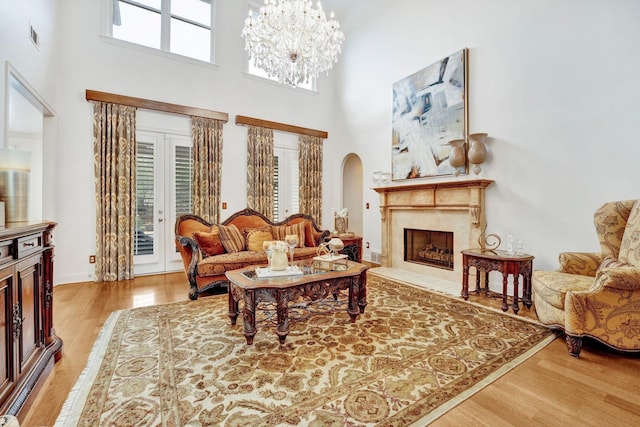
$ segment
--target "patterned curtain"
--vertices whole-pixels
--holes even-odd
[[[247,149],[247,206],[261,213],[271,220],[273,219],[274,203],[273,199],[274,191],[274,145],[273,130],[259,127],[250,126],[248,130]]]
[[[299,212],[308,214],[313,217],[317,224],[322,224],[322,180],[323,158],[323,141],[321,138],[304,135],[299,135]]]
[[[193,152],[193,212],[209,223],[218,223],[220,212],[220,198],[222,159],[222,130],[223,122],[213,119],[191,116],[192,124]]]
[[[136,143],[135,139],[136,119],[136,108],[121,105],[99,102],[94,102],[94,143],[94,160],[96,191],[96,252],[95,281],[112,281],[132,279],[134,275],[133,268],[133,238],[136,192]]]

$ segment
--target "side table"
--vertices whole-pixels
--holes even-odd
[[[517,314],[519,310],[518,296],[519,280],[521,274],[523,278],[523,294],[522,303],[529,309],[532,305],[532,289],[531,285],[532,265],[534,256],[527,254],[511,254],[506,251],[500,250],[483,250],[479,248],[462,250],[463,260],[463,271],[462,296],[465,301],[469,296],[469,267],[476,267],[476,294],[482,290],[480,284],[480,274],[483,273],[484,279],[485,293],[489,290],[488,283],[489,271],[500,271],[503,276],[502,301],[502,310],[506,312],[509,308],[507,301],[508,276],[513,274],[513,293],[514,291],[512,310]]]
[[[360,263],[362,259],[362,251],[363,253],[362,242],[363,238],[361,236],[353,235],[341,235],[337,236],[342,240],[344,244],[344,248],[340,253],[347,255],[349,260]]]

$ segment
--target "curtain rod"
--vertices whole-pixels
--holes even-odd
[[[172,113],[191,116],[195,116],[214,119],[225,123],[228,122],[228,114],[221,112],[193,107],[186,106],[139,98],[96,91],[87,89],[86,92],[86,101],[93,101],[106,102],[146,109]]]
[[[318,137],[324,139],[328,139],[328,132],[324,131],[306,128],[275,122],[244,116],[236,115],[235,120],[235,125],[255,126],[292,133]]]

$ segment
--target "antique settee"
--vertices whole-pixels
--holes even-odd
[[[321,230],[312,218],[305,214],[294,214],[275,224],[259,212],[247,208],[234,214],[219,224],[210,224],[197,215],[185,214],[178,217],[175,224],[175,242],[182,259],[186,276],[189,283],[189,297],[196,300],[199,294],[211,291],[218,287],[225,287],[228,283],[224,272],[252,265],[267,265],[267,256],[262,250],[262,241],[267,240],[284,240],[285,234],[299,234],[299,244],[294,250],[294,260],[313,258],[317,254],[318,246],[329,238],[330,232],[326,230]]]
[[[535,309],[540,321],[549,326],[561,329],[565,332],[568,350],[572,356],[579,357],[583,337],[590,337],[620,351],[640,351],[640,201],[630,200],[603,204],[594,214],[594,221],[601,248],[601,253],[577,252],[560,253],[560,268],[556,271],[533,271],[532,281]]]

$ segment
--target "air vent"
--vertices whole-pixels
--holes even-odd
[[[40,42],[39,36],[32,25],[30,25],[30,38],[34,45],[38,48],[39,48]]]
[[[377,252],[371,252],[371,262],[375,263],[380,264],[381,253]]]

